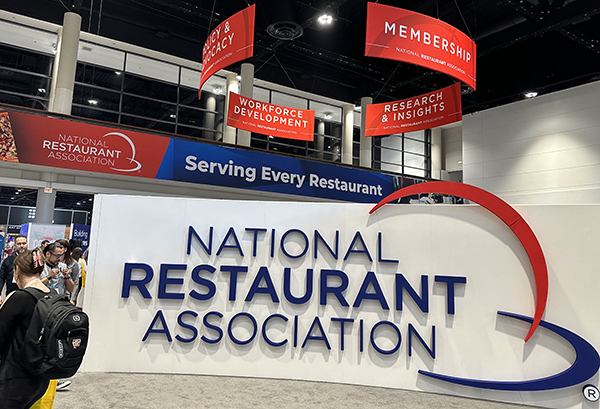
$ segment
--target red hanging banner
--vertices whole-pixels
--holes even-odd
[[[253,56],[255,16],[255,5],[253,5],[237,13],[217,26],[210,34],[203,47],[202,62],[202,68],[199,94],[203,85],[210,76],[222,69],[234,63]]]
[[[476,45],[469,37],[454,27],[437,19],[407,10],[375,3],[368,3],[367,14],[366,41],[365,55],[370,56],[406,62],[424,67],[447,74],[476,89]]]
[[[366,105],[365,136],[375,136],[417,131],[436,127],[462,120],[462,112],[460,83],[457,82],[451,86],[429,93],[403,100],[385,103]]]
[[[229,99],[227,125],[240,129],[263,134],[290,139],[310,141],[314,140],[314,119],[315,111],[300,109],[284,107],[263,102],[244,97],[234,93],[229,93]]]

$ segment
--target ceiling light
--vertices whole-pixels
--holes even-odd
[[[100,102],[98,100],[94,99],[89,99],[88,102],[90,105],[96,105]]]
[[[330,15],[328,14],[324,14],[318,17],[318,22],[323,25],[328,25],[332,23],[333,19],[334,18]]]
[[[42,88],[38,88],[38,92],[42,93],[46,93],[46,89]]]
[[[121,75],[123,73],[119,71],[115,71],[116,76],[117,75]]]
[[[176,114],[172,114],[168,115],[171,116],[169,117],[175,119],[176,118]]]
[[[324,118],[327,119],[332,119],[332,114],[327,112],[328,113],[324,113]]]
[[[214,87],[213,92],[213,93],[218,95],[223,93],[221,92],[223,92],[221,87]]]
[[[533,98],[537,96],[538,94],[537,92],[533,91],[529,92],[527,92],[523,95],[527,98]]]
[[[239,81],[243,80],[242,79],[241,75],[236,75],[236,79]]]

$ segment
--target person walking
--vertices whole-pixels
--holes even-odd
[[[28,244],[27,239],[25,236],[20,235],[15,238],[14,245],[14,250],[13,254],[5,258],[0,267],[0,294],[1,294],[4,287],[6,284],[6,295],[7,297],[10,293],[18,288],[15,281],[13,277],[13,266],[15,258],[21,253],[27,249]],[[0,296],[0,305],[2,302],[2,297]]]
[[[0,404],[3,409],[27,409],[43,396],[49,384],[49,380],[31,374],[22,367],[22,360],[19,355],[19,347],[22,345],[36,305],[36,300],[24,291],[15,291],[6,297],[5,301],[0,308],[0,380]],[[28,250],[20,253],[14,260],[14,277],[18,288],[22,289],[30,287],[45,294],[52,291],[41,282],[40,275],[44,267],[44,263],[40,250],[36,249],[32,251]]]

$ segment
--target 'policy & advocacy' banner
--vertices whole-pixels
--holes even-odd
[[[411,63],[451,75],[474,89],[476,88],[476,47],[474,42],[466,35],[454,27],[437,19],[403,9],[375,3],[368,3],[367,14],[366,43],[365,55],[369,56],[389,59]]]
[[[244,97],[234,93],[230,93],[228,111],[227,125],[252,132],[290,139],[312,141],[314,138],[314,111],[294,108],[284,107],[263,102]]]
[[[210,34],[203,47],[202,62],[202,68],[199,92],[207,79],[215,73],[227,66],[234,63],[253,56],[254,36],[255,5],[253,5],[237,13],[216,27]]]
[[[462,113],[460,83],[457,82],[451,86],[429,93],[403,100],[385,103],[367,105],[366,116],[365,136],[374,136],[416,131],[440,126],[462,120]]]

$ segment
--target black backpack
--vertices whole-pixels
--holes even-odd
[[[77,371],[83,359],[87,347],[89,323],[88,316],[70,303],[67,295],[60,295],[53,290],[48,293],[44,293],[32,288],[26,288],[22,290],[33,296],[37,301],[30,324],[26,332],[24,341],[20,348],[20,364],[31,374],[48,379],[61,379],[73,376]]]

